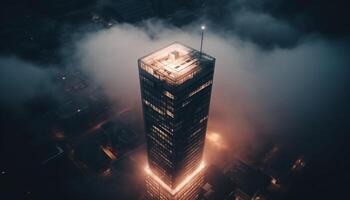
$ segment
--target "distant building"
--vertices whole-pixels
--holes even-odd
[[[138,60],[143,111],[147,143],[148,163],[147,171],[148,177],[146,182],[147,186],[147,199],[173,199],[194,200],[198,198],[198,191],[203,182],[203,172],[204,164],[202,159],[206,129],[207,125],[215,61],[215,58],[183,45],[179,43],[174,43],[166,47],[141,58]]]
[[[215,165],[215,164],[206,167],[205,176],[204,181],[205,179],[205,183],[204,185],[201,189],[200,196],[200,200],[222,200],[224,199],[228,200],[232,200],[232,198],[227,198],[232,191],[232,182],[225,176],[224,175],[222,169]]]
[[[97,173],[101,173],[105,171],[110,168],[110,166],[113,160],[113,158],[107,154],[103,147],[99,144],[95,137],[91,137],[93,138],[87,138],[84,140],[80,141],[80,143],[75,147],[74,152],[74,159],[81,165],[80,168],[85,168],[88,172]],[[94,133],[99,135],[101,134],[99,133]]]
[[[272,180],[269,176],[265,174],[261,171],[250,166],[238,159],[231,163],[231,164],[228,168],[225,174],[233,183],[234,187],[235,200],[257,200],[261,199],[264,192],[270,184]]]
[[[112,149],[120,150],[130,148],[130,146],[135,145],[139,139],[139,135],[135,132],[120,122],[116,120],[112,120],[105,123],[101,126],[101,128],[103,132],[107,137],[107,146],[114,148]]]

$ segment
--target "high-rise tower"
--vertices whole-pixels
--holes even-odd
[[[148,165],[146,169],[148,176],[146,183],[148,199],[177,199],[191,200],[196,199],[198,195],[196,191],[200,186],[203,179],[203,171],[204,165],[202,157],[203,153],[208,117],[215,62],[215,58],[186,46],[176,42],[157,51],[143,57],[138,60],[142,102],[145,130],[147,143]]]

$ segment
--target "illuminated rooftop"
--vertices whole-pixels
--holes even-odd
[[[213,60],[215,59],[207,55],[196,50],[176,42],[167,46],[140,59],[141,65],[142,68],[152,75],[171,84],[180,84],[184,82],[189,79],[193,78],[195,74],[199,72],[203,66],[199,63],[208,60]]]

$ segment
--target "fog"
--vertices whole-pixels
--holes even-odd
[[[263,141],[264,136],[273,134],[279,137],[289,133],[287,128],[297,126],[303,118],[313,118],[328,112],[327,107],[332,106],[343,93],[340,88],[346,85],[346,74],[349,61],[346,55],[348,48],[343,41],[326,40],[316,35],[307,35],[293,48],[274,48],[270,50],[262,49],[254,43],[243,39],[234,34],[229,34],[222,31],[214,30],[209,26],[204,38],[204,52],[216,57],[216,66],[214,80],[208,132],[216,132],[220,134],[227,147],[225,151],[230,156],[237,156],[256,150]],[[125,24],[118,24],[109,29],[86,34],[76,44],[76,57],[82,70],[88,73],[95,81],[103,86],[110,98],[119,100],[124,105],[128,105],[134,108],[134,112],[140,113],[140,97],[137,66],[137,59],[170,43],[177,41],[198,49],[200,41],[199,23],[189,25],[180,29],[164,25],[161,21],[149,20],[137,26]],[[285,28],[281,34],[295,34],[295,30]],[[276,21],[275,27],[283,26],[280,21]],[[208,150],[207,156],[217,151]],[[250,17],[242,15],[242,20]],[[272,27],[273,31],[280,29]],[[269,23],[274,23],[271,19]],[[267,33],[271,32],[270,28]]]
[[[287,190],[292,199],[316,197],[331,199],[342,194],[342,184],[330,185],[347,181],[349,128],[350,110],[349,101],[350,75],[350,32],[348,7],[339,1],[324,1],[248,0],[225,0],[185,1],[154,2],[153,18],[132,24],[120,23],[107,28],[109,22],[114,23],[114,7],[109,0],[57,2],[46,1],[21,3],[17,2],[4,5],[2,14],[6,17],[0,32],[3,44],[0,48],[0,114],[2,129],[1,139],[2,171],[6,172],[5,178],[6,182],[5,193],[9,188],[11,195],[40,198],[82,197],[90,199],[136,199],[144,184],[144,166],[147,161],[145,143],[139,146],[119,159],[116,167],[113,163],[113,175],[101,181],[91,176],[80,176],[73,165],[66,171],[64,166],[72,164],[65,155],[46,167],[38,166],[37,160],[41,153],[50,154],[40,146],[52,146],[56,144],[65,149],[66,144],[75,144],[83,135],[67,130],[66,141],[59,141],[52,137],[52,132],[65,127],[65,122],[57,121],[55,115],[72,100],[74,104],[84,103],[85,96],[90,103],[90,92],[96,89],[106,93],[112,103],[116,118],[142,134],[142,119],[137,59],[176,41],[183,43],[196,49],[200,48],[200,26],[205,23],[207,27],[204,36],[203,51],[216,58],[216,63],[205,151],[205,162],[209,165],[214,164],[222,167],[237,156],[255,167],[264,162],[262,156],[275,145],[281,150],[281,160],[266,164],[288,165],[293,156],[301,156],[306,163],[305,171],[299,174],[303,177],[293,185],[300,189]],[[67,92],[67,86],[75,83],[75,68],[83,72],[82,79],[91,87],[81,92]],[[87,116],[95,116],[94,112],[86,112]],[[188,7],[191,1],[199,4]],[[58,174],[46,174],[55,170]],[[319,195],[313,191],[323,191]]]
[[[216,57],[216,65],[208,129],[208,133],[218,133],[221,137],[219,146],[207,142],[206,159],[218,158],[218,154],[231,157],[236,156],[244,156],[258,151],[264,144],[266,137],[281,138],[287,138],[299,134],[309,134],[304,132],[305,121],[315,119],[322,115],[333,115],[339,99],[346,97],[345,89],[348,85],[347,76],[350,61],[346,54],[349,50],[348,41],[343,39],[329,40],[315,34],[305,34],[295,47],[276,47],[269,49],[263,48],[256,43],[241,36],[242,32],[235,33],[216,30],[208,24],[208,28],[204,35],[204,52]],[[129,106],[136,116],[141,116],[141,111],[137,59],[147,54],[171,43],[177,41],[198,49],[200,44],[200,23],[194,23],[181,28],[175,28],[162,21],[153,19],[145,21],[139,25],[117,24],[109,29],[72,33],[75,37],[70,46],[63,47],[62,52],[69,52],[73,53],[62,61],[63,67],[76,66],[91,77],[93,81],[104,89],[109,98],[123,107]],[[2,94],[0,100],[3,105],[19,110],[23,107],[23,103],[36,96],[56,93],[56,86],[53,79],[61,69],[50,66],[41,66],[12,56],[0,58],[1,81],[0,90]],[[253,19],[251,13],[246,13],[235,19],[238,29],[247,31],[262,38],[278,34],[278,30],[282,30],[282,35],[295,35],[297,31],[266,14],[257,21],[249,23]],[[248,31],[257,24],[265,24],[270,27],[266,30],[254,28],[254,31]],[[244,28],[240,28],[239,23],[244,24]],[[220,144],[226,148],[219,148]],[[281,36],[277,40],[285,37]]]
[[[18,111],[22,110],[25,102],[37,96],[50,95],[54,98],[63,96],[56,91],[57,83],[53,80],[66,69],[76,67],[82,70],[97,84],[101,86],[111,100],[118,103],[118,107],[130,107],[135,116],[141,117],[141,111],[137,59],[175,41],[183,43],[196,49],[200,47],[200,26],[203,22],[208,25],[204,35],[204,52],[216,58],[216,65],[208,129],[208,134],[216,133],[221,137],[217,145],[208,141],[206,154],[209,161],[218,155],[241,156],[260,151],[267,138],[291,138],[311,134],[306,129],[316,121],[321,128],[325,122],[322,116],[331,116],[346,113],[346,109],[337,104],[342,99],[349,99],[346,90],[349,86],[348,79],[350,59],[347,55],[349,51],[349,40],[345,38],[328,38],[316,32],[306,32],[293,25],[285,18],[278,18],[271,13],[267,12],[261,1],[254,5],[244,1],[235,1],[227,6],[225,17],[220,21],[210,20],[208,16],[181,27],[174,27],[166,21],[155,19],[149,19],[135,25],[127,24],[117,24],[107,29],[80,26],[71,32],[62,32],[61,63],[53,66],[43,66],[19,58],[14,55],[8,57],[0,56],[0,78],[1,106]]]

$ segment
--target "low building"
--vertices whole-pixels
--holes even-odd
[[[102,173],[109,169],[113,161],[113,159],[107,154],[106,153],[99,143],[95,141],[96,137],[92,137],[84,140],[79,143],[75,148],[75,158],[81,166],[83,168],[88,171],[86,172],[99,173],[97,174]]]
[[[109,146],[117,150],[129,149],[131,146],[136,145],[139,139],[139,135],[135,132],[122,123],[115,120],[112,120],[105,123],[101,126],[102,132],[106,135],[107,139],[107,146]]]
[[[252,167],[240,160],[236,159],[230,165],[225,171],[225,175],[231,180],[234,186],[235,186],[233,190],[235,195],[235,200],[258,200],[263,198],[263,194],[271,183],[271,178],[260,170],[256,169]]]

